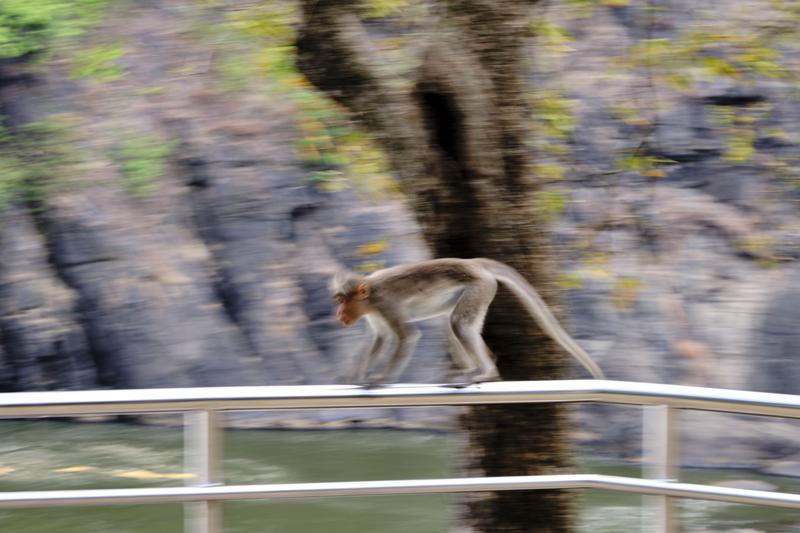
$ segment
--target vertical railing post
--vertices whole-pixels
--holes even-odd
[[[677,409],[666,405],[644,406],[643,417],[643,473],[646,478],[665,480],[677,480],[680,464],[680,452],[679,447],[680,435]],[[680,529],[677,499],[666,496],[646,496],[645,503],[647,508],[642,529],[643,533],[679,533]]]
[[[223,435],[221,424],[222,413],[210,410],[188,412],[184,414],[184,453],[185,471],[193,476],[187,479],[187,484],[198,485],[208,485],[223,483],[222,459]],[[222,503],[214,501],[184,503],[184,533],[222,533]]]

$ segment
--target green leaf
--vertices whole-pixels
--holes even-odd
[[[389,245],[390,245],[389,241],[385,239],[380,240],[371,242],[360,245],[358,248],[357,254],[361,256],[376,255],[381,253],[388,249]]]
[[[559,180],[563,178],[565,174],[565,169],[562,165],[550,164],[543,164],[539,163],[533,165],[532,171],[535,176],[542,179],[551,180]]]
[[[577,274],[560,274],[557,279],[556,283],[560,288],[565,289],[581,289],[584,285],[583,280],[581,276]]]
[[[106,0],[1,0],[0,5],[0,58],[13,58],[44,51],[56,40],[74,37],[83,34],[87,28],[101,20],[106,4]]]
[[[541,190],[536,193],[537,206],[547,219],[555,219],[563,213],[566,205],[566,195],[564,192],[557,190]]]
[[[415,3],[413,0],[365,0],[366,11],[363,17],[368,18],[383,18],[400,14],[402,11]]]
[[[108,82],[119,78],[124,75],[124,71],[121,66],[115,62],[125,54],[123,47],[118,44],[104,46],[99,46],[88,50],[74,59],[71,74],[72,79],[92,78],[102,82]]]
[[[123,140],[116,145],[113,156],[120,170],[123,182],[123,188],[132,195],[143,196],[153,193],[157,188],[157,179],[164,175],[167,159],[172,151],[172,143],[165,143],[159,139],[147,136],[134,136]]]
[[[741,74],[740,70],[734,65],[724,59],[717,57],[707,57],[703,59],[704,65],[709,72],[716,75],[736,78],[740,76]]]

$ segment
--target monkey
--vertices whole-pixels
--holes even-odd
[[[536,291],[515,269],[501,262],[484,258],[465,259],[443,258],[385,268],[364,276],[345,270],[338,271],[331,280],[331,288],[337,307],[335,313],[336,319],[345,327],[352,326],[364,316],[374,334],[365,354],[359,358],[354,377],[356,383],[371,387],[401,373],[408,361],[421,334],[411,323],[442,315],[449,315],[448,332],[451,356],[456,366],[463,372],[464,386],[468,384],[501,380],[500,375],[490,352],[481,335],[487,310],[497,291],[498,281],[509,288],[546,333],[578,360],[595,379],[605,379],[600,368],[560,325]],[[367,375],[370,368],[391,345],[395,345],[385,369],[371,377]]]

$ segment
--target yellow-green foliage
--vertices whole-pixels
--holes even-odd
[[[713,13],[705,20],[700,17],[691,29],[672,38],[662,38],[644,39],[631,46],[626,56],[618,58],[619,65],[629,68],[649,68],[652,76],[678,89],[689,89],[693,79],[710,79],[724,77],[738,79],[756,76],[786,78],[792,75],[780,49],[778,37],[792,31],[788,28],[782,29],[769,25],[763,29],[756,25],[741,31],[729,17],[720,18],[717,13]],[[697,11],[698,15],[702,16],[702,11]]]
[[[254,73],[254,68],[252,58],[245,54],[231,54],[220,57],[215,63],[215,71],[217,75],[220,88],[228,92],[234,92],[243,91],[247,86],[248,82]]]
[[[726,150],[722,158],[729,162],[739,164],[751,162],[756,152],[754,142],[756,139],[756,132],[752,130],[742,129],[736,129],[728,136]]]
[[[530,96],[530,104],[533,109],[533,126],[536,134],[544,137],[562,140],[570,136],[577,126],[577,121],[574,109],[576,102],[555,90],[537,90]]]
[[[580,289],[584,286],[582,277],[577,274],[570,274],[562,273],[557,277],[556,283],[559,288],[566,289]]]
[[[566,195],[563,191],[546,189],[537,191],[535,196],[539,212],[543,214],[546,219],[556,219],[564,210],[566,203]]]
[[[546,53],[558,56],[573,51],[569,44],[575,40],[565,28],[542,16],[533,17],[530,28],[533,34],[537,39],[537,45]]]
[[[75,171],[75,167],[84,161],[83,155],[78,148],[73,135],[75,124],[71,117],[54,115],[45,120],[18,128],[13,133],[0,126],[0,209],[15,197],[39,206],[55,185],[66,184],[69,180],[61,178]]]
[[[728,106],[719,106],[712,110],[710,119],[717,132],[725,141],[725,151],[722,159],[734,164],[753,163],[756,153],[755,142],[760,134],[766,137],[777,137],[791,143],[790,138],[782,130],[774,128],[761,126],[772,113],[772,105],[765,103],[759,103],[738,109]]]
[[[165,143],[159,139],[147,136],[132,136],[121,141],[116,145],[113,154],[114,159],[118,166],[122,177],[123,188],[131,194],[138,196],[149,195],[158,189],[157,179],[162,176],[166,168],[166,164],[172,148],[170,144]]]
[[[45,51],[52,41],[59,38],[75,37],[83,33],[89,26],[98,22],[102,18],[107,0],[1,0],[0,5],[0,58],[14,58]]]
[[[616,280],[612,295],[612,302],[615,307],[620,310],[628,310],[632,308],[636,301],[643,287],[643,283],[639,279],[631,277],[621,277]]]
[[[25,174],[23,164],[14,154],[7,150],[2,138],[0,138],[0,210],[2,210],[15,195],[20,191],[24,184]]]
[[[664,157],[640,154],[638,150],[634,150],[627,153],[623,152],[616,162],[617,169],[624,171],[634,171],[644,176],[655,178],[665,177],[666,173],[663,167],[667,165],[672,165],[677,163],[675,161]]]
[[[104,82],[109,82],[118,79],[124,75],[124,70],[116,61],[122,57],[125,52],[123,48],[120,44],[113,44],[113,45],[93,47],[75,56],[73,60],[73,66],[71,70],[71,77],[74,79],[91,78],[97,81]]]
[[[555,164],[536,163],[532,165],[532,173],[535,178],[546,180],[559,180],[563,178],[566,170],[564,166]]]
[[[382,260],[378,261],[369,261],[361,263],[354,268],[358,272],[365,273],[365,274],[373,272],[385,267],[385,261]]]
[[[323,190],[332,191],[355,185],[364,190],[382,193],[397,191],[397,187],[391,177],[385,156],[370,137],[354,127],[345,110],[311,85],[295,66],[295,28],[299,22],[299,13],[295,4],[290,3],[282,4],[268,2],[258,6],[231,12],[226,18],[230,28],[255,40],[261,45],[249,61],[260,77],[265,78],[271,83],[271,90],[276,96],[290,100],[295,108],[294,122],[298,133],[296,144],[297,157],[309,170],[309,179]],[[385,16],[413,2],[390,1],[375,7],[374,14]]]
[[[756,18],[748,16],[747,6],[726,12],[724,17],[716,10],[699,8],[693,11],[694,19],[687,29],[670,38],[644,39],[633,44],[624,55],[617,58],[614,63],[624,71],[639,70],[645,72],[653,85],[679,91],[691,91],[697,83],[723,78],[735,80],[739,84],[747,84],[764,77],[798,81],[798,70],[786,51],[800,43],[800,3],[795,1],[775,0],[761,6],[761,10]],[[755,141],[759,136],[761,126],[768,115],[756,105],[739,112],[723,107],[712,111],[718,133],[727,145],[722,158],[733,164],[753,163],[756,155]],[[634,110],[619,117],[628,125],[647,126],[650,120],[640,118],[648,114],[645,109]],[[663,174],[646,161],[643,168],[652,174]],[[632,167],[631,161],[621,161],[620,167]],[[645,9],[643,5],[627,1],[635,8]],[[654,11],[651,16],[655,22],[658,13]]]
[[[419,3],[419,0],[365,0],[364,3],[366,10],[363,16],[366,18],[383,18],[398,15],[404,10]]]
[[[553,180],[559,180],[565,177],[571,163],[568,158],[573,133],[577,125],[577,118],[575,112],[575,101],[566,97],[562,92],[554,89],[540,89],[532,92],[529,97],[529,102],[532,109],[531,124],[531,143],[537,150],[537,162],[531,166],[531,173],[536,179]],[[554,206],[557,198],[541,198],[544,205]],[[556,209],[551,209],[547,211],[548,216],[554,216],[562,210],[563,204]]]
[[[771,268],[779,265],[782,258],[778,257],[774,252],[775,246],[775,240],[773,236],[766,234],[755,234],[744,237],[738,244],[739,248],[744,252],[756,259],[759,266],[763,268]]]
[[[359,256],[364,256],[377,255],[385,251],[389,248],[390,244],[387,240],[383,239],[382,240],[374,241],[363,244],[359,247],[357,252]]]
[[[528,144],[535,149],[536,163],[531,166],[531,174],[537,179],[558,180],[564,177],[572,163],[569,158],[573,134],[577,126],[576,102],[568,96],[563,88],[536,84],[528,97],[531,114],[530,126],[531,132]],[[575,40],[567,29],[542,14],[532,18],[530,28],[537,53],[532,61],[544,80],[553,78],[552,74],[561,70],[564,66],[564,58],[574,49],[569,45]],[[560,211],[561,207],[547,211],[547,216],[554,216]],[[554,206],[554,197],[542,201],[544,205]]]

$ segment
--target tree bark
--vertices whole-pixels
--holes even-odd
[[[427,241],[437,257],[491,257],[513,266],[552,303],[551,281],[552,259],[542,220],[535,203],[536,180],[528,174],[530,155],[526,144],[528,115],[522,60],[532,2],[505,0],[448,0],[437,5],[436,37],[428,43],[411,91],[403,92],[383,76],[358,17],[358,3],[335,0],[304,0],[303,9],[304,22],[298,40],[298,66],[315,85],[352,111],[354,118],[369,130],[382,144],[411,201]],[[460,420],[468,439],[466,464],[473,474],[491,476],[558,473],[570,465],[564,411],[559,405],[473,406]],[[501,291],[491,308],[483,335],[496,356],[499,369],[504,380],[558,379],[564,376],[564,356],[554,343],[544,335],[506,291]],[[573,502],[565,491],[513,491],[468,499],[464,519],[473,530],[493,533],[510,532],[564,533],[572,530]]]

